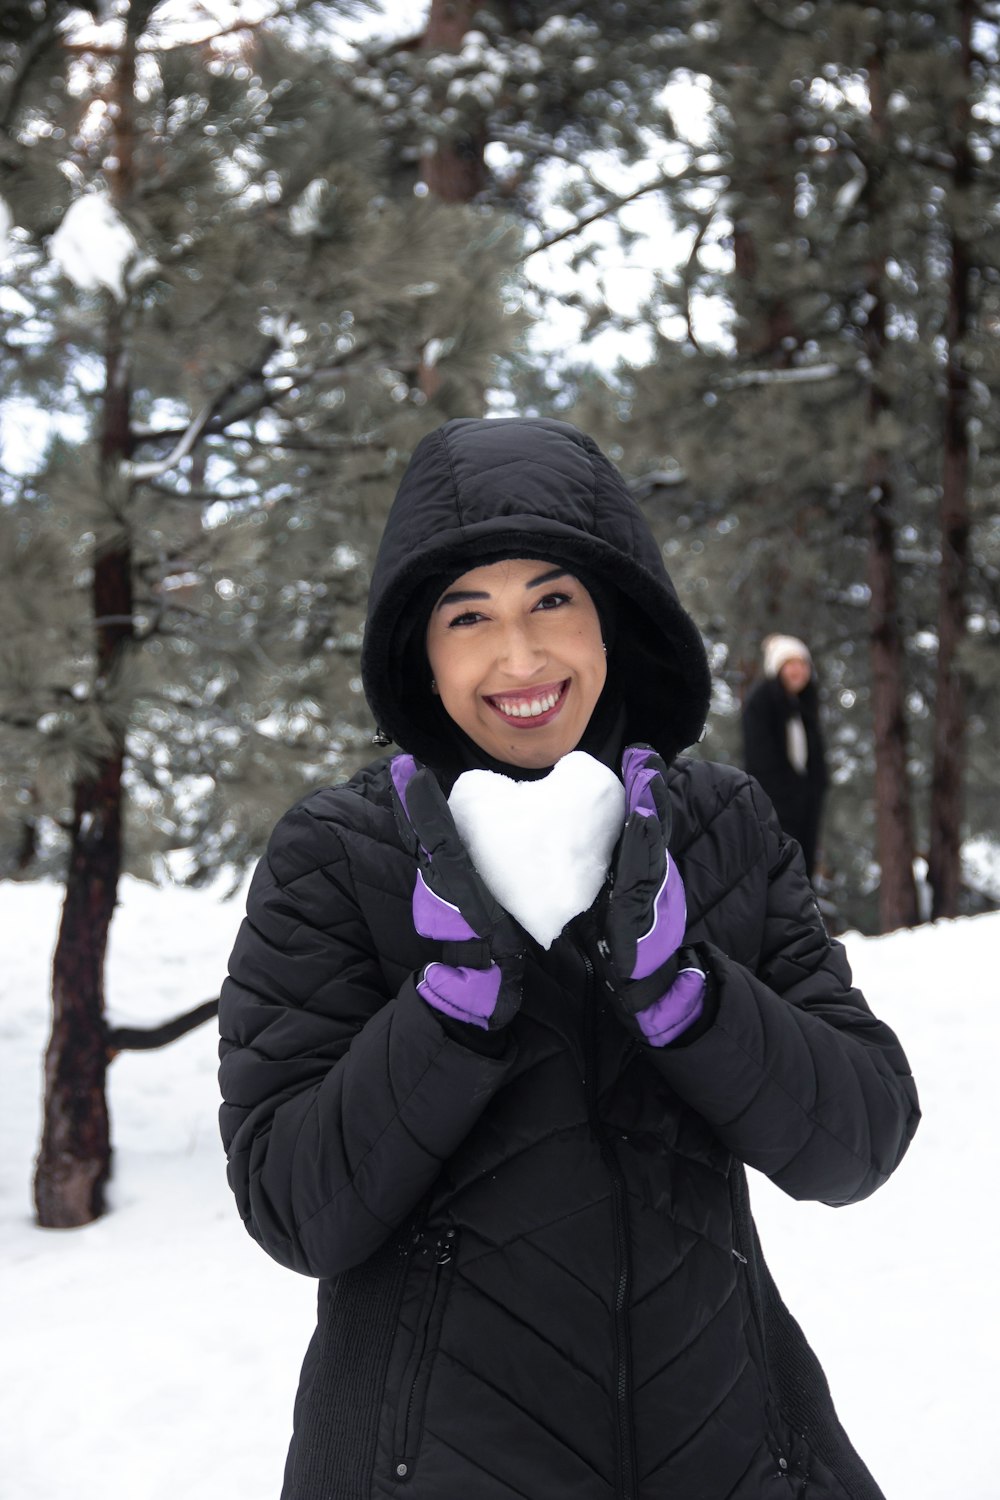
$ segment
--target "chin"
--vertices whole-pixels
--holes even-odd
[[[539,769],[553,765],[573,748],[573,746],[550,742],[546,744],[504,746],[498,751],[491,752],[498,759],[525,769]]]

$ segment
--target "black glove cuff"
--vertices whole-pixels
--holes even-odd
[[[605,945],[601,945],[600,950],[607,966],[603,976],[606,988],[611,991],[618,1003],[633,1016],[644,1010],[664,996],[676,978],[682,966],[681,955],[686,951],[682,948],[650,975],[642,979],[622,981],[615,978],[610,963],[610,958]],[[694,966],[701,967],[695,959]],[[691,954],[692,950],[688,949],[686,953]]]
[[[677,978],[681,966],[678,954],[675,954],[649,976],[641,980],[631,981],[623,987],[622,999],[631,1013],[635,1015],[643,1011],[663,997]]]
[[[501,1056],[511,1044],[509,1031],[505,1029],[491,1030],[438,1013],[438,1020],[443,1031],[453,1040],[472,1051],[486,1056],[497,1057]]]
[[[440,961],[451,967],[463,967],[481,969],[489,968],[493,961],[488,940],[475,938],[461,941],[444,941],[441,946],[442,957]]]

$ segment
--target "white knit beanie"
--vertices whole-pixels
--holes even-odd
[[[762,644],[763,663],[765,675],[769,678],[777,677],[781,669],[790,659],[802,659],[811,666],[813,662],[808,647],[799,639],[788,635],[772,634],[765,638]]]

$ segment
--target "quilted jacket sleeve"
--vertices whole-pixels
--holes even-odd
[[[281,820],[254,878],[220,1000],[221,1125],[231,1185],[248,1232],[279,1262],[305,1274],[329,1277],[363,1261],[411,1214],[481,1113],[508,1070],[512,1043],[501,1056],[482,1055],[454,1038],[416,993],[412,976],[392,995],[355,891],[343,840],[334,822],[316,819],[303,803]]]
[[[904,1052],[891,1029],[874,1017],[861,993],[855,988],[843,946],[830,939],[818,911],[797,845],[784,837],[761,789],[749,782],[748,801],[760,821],[768,867],[767,902],[760,959],[752,972],[711,943],[698,944],[713,989],[714,1019],[689,1045],[669,1046],[650,1053],[677,1093],[710,1124],[720,1141],[742,1161],[766,1174],[793,1197],[841,1205],[867,1197],[887,1179],[903,1156],[919,1120],[916,1090]]]

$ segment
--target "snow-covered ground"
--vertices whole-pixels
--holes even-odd
[[[298,1367],[312,1323],[313,1284],[273,1265],[243,1232],[231,1202],[216,1127],[215,1032],[207,1025],[163,1051],[122,1056],[113,1064],[111,1089],[116,1165],[109,1216],[82,1231],[42,1232],[31,1221],[30,1178],[37,1137],[47,977],[58,909],[56,888],[0,886],[0,1133],[0,1364],[4,1395],[0,1439],[0,1495],[14,1500],[276,1500]],[[998,1500],[995,1389],[1000,1338],[998,1156],[992,1080],[1000,1050],[1000,916],[987,916],[876,940],[849,939],[856,974],[878,1012],[899,1030],[920,1083],[925,1119],[909,1156],[888,1186],[866,1203],[841,1211],[791,1202],[755,1175],[753,1189],[759,1227],[776,1279],[825,1363],[842,1418],[891,1500]],[[154,890],[129,881],[113,928],[109,993],[115,1019],[153,1023],[215,993],[239,919],[240,906],[205,893]]]

